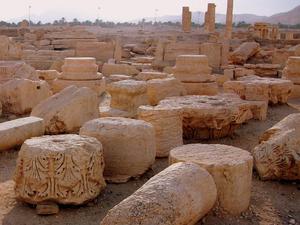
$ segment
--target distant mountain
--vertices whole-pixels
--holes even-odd
[[[278,23],[287,24],[291,25],[300,24],[300,5],[290,11],[283,13],[276,14],[266,19],[265,21],[272,23]]]
[[[266,22],[276,24],[280,23],[285,24],[293,25],[298,24],[300,24],[300,6],[299,6],[288,12],[276,14],[270,17],[251,14],[235,14],[233,19],[235,23],[241,22],[243,21],[247,23],[264,22]],[[156,21],[167,22],[169,21],[174,22],[181,22],[181,15],[168,15],[156,18]],[[203,24],[204,22],[204,15],[206,15],[202,12],[192,12],[192,20],[194,23]],[[224,14],[216,14],[216,22],[218,23],[222,23],[224,24],[226,20],[226,15]],[[147,22],[148,21],[155,21],[155,18],[145,18]]]

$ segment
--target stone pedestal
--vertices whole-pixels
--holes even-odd
[[[193,145],[185,145],[171,150],[169,160],[171,164],[179,162],[192,162],[207,170],[213,177],[217,187],[218,197],[218,201],[222,209],[231,214],[239,214],[248,209],[250,201],[252,177],[253,159],[250,153],[244,150],[235,147],[222,145],[191,144]]]
[[[146,106],[141,106],[138,110],[138,118],[152,124],[155,130],[156,140],[156,157],[169,157],[169,152],[172,148],[183,145],[182,132],[182,115],[183,111],[181,107],[164,107],[158,106],[154,107]]]
[[[85,57],[73,57],[71,58],[65,58],[64,63],[62,67],[62,72],[58,79],[53,82],[53,89],[55,93],[56,93],[69,86],[74,85],[78,87],[89,87],[99,95],[101,95],[105,90],[105,79],[100,72],[98,74],[98,66],[95,58]]]
[[[103,176],[104,163],[102,145],[97,139],[90,137],[84,137],[77,135],[60,135],[58,136],[45,136],[26,140],[21,149],[18,156],[16,173],[14,178],[15,182],[15,190],[17,198],[31,204],[39,204],[47,201],[62,204],[72,204],[77,205],[82,204],[98,196],[101,191],[106,185]]]
[[[217,193],[215,184],[212,177],[207,171],[192,163],[178,163],[169,167],[152,178],[132,195],[111,209],[100,224],[103,225],[134,225],[138,224],[143,225],[172,225],[195,224],[211,210],[215,202]]]
[[[107,86],[107,90],[111,96],[111,101],[110,106],[111,108],[127,112],[134,117],[136,114],[137,116],[137,110],[139,106],[144,105],[148,105],[147,87],[147,83],[145,81],[123,80],[125,81],[120,81],[112,83]],[[110,116],[114,116],[116,115],[112,115]]]
[[[92,120],[84,124],[80,131],[80,135],[92,136],[98,139],[103,144],[104,152],[105,166],[104,175],[106,180],[113,182],[120,183],[125,182],[131,178],[139,176],[151,167],[155,160],[155,132],[153,127],[151,124],[141,120],[136,120],[116,117],[114,118],[109,117]]]
[[[218,92],[218,87],[214,76],[210,74],[212,70],[208,64],[208,60],[207,56],[203,55],[182,55],[177,57],[175,67],[173,68],[174,76],[179,80],[180,80],[186,89],[188,95],[203,95],[207,94],[212,95],[216,95]]]

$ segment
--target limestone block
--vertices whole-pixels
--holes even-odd
[[[18,156],[17,167],[14,178],[15,182],[15,190],[17,198],[31,204],[39,204],[47,201],[62,204],[69,204],[80,205],[98,196],[106,185],[103,176],[104,162],[102,145],[97,139],[90,137],[85,137],[77,135],[58,135],[56,136],[43,136],[26,140],[22,146]]]
[[[38,77],[36,71],[33,67],[29,65],[24,63],[24,64],[17,69],[14,74],[13,77],[14,78],[28,79],[33,80],[38,80]]]
[[[179,163],[170,166],[152,178],[133,194],[109,211],[106,216],[100,224],[103,225],[134,225],[138,224],[143,225],[173,225],[194,224],[209,212],[215,203],[216,197],[216,187],[212,177],[207,171],[192,163]]]
[[[101,106],[103,107],[99,107],[100,112],[99,117],[122,117],[127,118],[136,119],[137,115],[137,112],[120,110],[118,109],[112,108],[109,106]]]
[[[263,78],[256,76],[248,76],[241,78],[236,81],[229,81],[224,83],[224,92],[233,92],[239,95],[243,99],[247,100],[262,101],[266,101],[272,104],[286,103],[291,93],[293,86],[292,82],[287,80],[272,78]]]
[[[260,47],[259,43],[253,42],[245,42],[242,44],[231,54],[230,59],[234,64],[242,64],[246,63],[247,60],[254,55],[259,51]]]
[[[65,58],[64,63],[62,67],[62,72],[60,78],[66,80],[93,80],[100,79],[102,78],[102,74],[98,73],[98,66],[96,63],[96,59],[91,57],[72,57],[68,58]]]
[[[168,78],[168,74],[167,73],[163,73],[159,72],[149,71],[150,72],[146,71],[148,72],[141,72],[136,76],[135,77],[136,80],[146,81],[154,79],[161,79]]]
[[[187,92],[187,95],[207,95],[211,96],[219,94],[218,93],[218,86],[217,82],[198,83],[196,83],[190,82],[192,83],[186,82],[182,82],[183,85]]]
[[[22,61],[0,61],[0,84],[8,81],[15,78],[29,79],[32,80],[38,80],[38,77],[36,72],[35,69],[30,66],[26,64]]]
[[[223,74],[225,75],[218,74],[213,75],[216,77],[216,81],[219,87],[223,87],[223,84],[228,81],[230,81],[231,78],[227,75]]]
[[[250,202],[252,178],[253,158],[249,152],[232,146],[207,144],[192,144],[178,147],[172,150],[171,149],[169,160],[171,164],[179,162],[192,162],[207,170],[213,177],[217,187],[218,197],[218,203],[222,209],[231,214],[240,214],[248,208]]]
[[[114,53],[115,47],[113,43],[111,42],[86,42],[80,41],[82,42],[77,42],[76,47],[76,56],[81,57],[93,57],[100,61],[106,62],[109,59],[114,58]]]
[[[136,57],[132,58],[133,61],[137,63],[141,63],[145,64],[150,63],[151,65],[152,61],[153,63],[154,57],[148,56],[139,56],[141,57]]]
[[[116,75],[111,75],[107,77],[106,78],[106,83],[108,84],[114,82],[116,82],[124,80],[128,80],[132,79],[132,76],[124,75],[120,75],[114,74]]]
[[[114,182],[126,182],[129,178],[138,176],[142,174],[151,167],[155,160],[156,149],[155,146],[155,132],[153,127],[151,124],[141,120],[136,120],[118,117],[114,118],[110,117],[92,120],[84,124],[80,130],[80,135],[85,135],[97,138],[103,145],[104,150],[105,168],[104,173],[105,179]]]
[[[266,180],[300,180],[300,161],[299,157],[300,151],[299,147],[300,143],[300,113],[292,114],[288,116],[268,130],[261,136],[260,140],[260,144],[254,148],[252,153],[254,158],[255,167],[258,172],[261,179]]]
[[[108,85],[106,90],[110,93],[111,97],[111,102],[110,106],[113,108],[130,112],[136,112],[138,107],[142,105],[147,105],[148,103],[147,88],[147,83],[144,81],[125,80],[123,81],[115,82]]]
[[[52,81],[59,77],[59,72],[55,70],[38,70],[36,71],[39,79],[42,80],[48,81]]]
[[[283,71],[283,78],[290,80],[295,84],[298,85],[300,85],[300,57],[289,57],[287,62],[286,66]]]
[[[44,119],[46,128],[46,133],[49,134],[72,133],[78,131],[81,126],[86,122],[93,119],[97,118],[99,113],[98,104],[98,99],[97,94],[90,89],[85,87],[81,88],[78,88],[74,86],[70,86],[58,93],[43,101],[34,108],[31,113],[32,116],[36,116]]]
[[[0,60],[3,60],[7,58],[9,49],[9,38],[7,36],[1,35],[0,38]]]
[[[272,64],[280,64],[282,69],[284,66],[285,68],[286,63],[288,59],[291,55],[291,52],[285,49],[275,49],[272,56]]]
[[[234,71],[234,78],[237,79],[241,77],[253,75],[255,75],[255,71],[251,69],[247,69],[243,67],[239,67],[241,68],[235,68]]]
[[[9,149],[22,145],[25,140],[31,138],[31,137],[35,137],[43,135],[45,131],[45,127],[43,119],[35,117],[24,117],[26,118],[22,118],[6,122],[0,123],[0,151],[8,150]]]
[[[125,64],[111,64],[105,63],[102,68],[102,71],[103,75],[107,76],[115,74],[120,74],[133,76],[138,74],[141,71],[139,71],[133,66]]]
[[[267,119],[268,102],[266,101],[248,101],[248,102],[250,105],[251,111],[253,115],[253,118],[257,120],[263,121]]]
[[[159,105],[167,107],[183,107],[183,137],[186,139],[211,139],[225,137],[232,134],[237,127],[248,120],[254,118],[251,109],[251,104],[247,101],[240,99],[239,95],[231,94],[219,94],[215,96],[200,96],[196,95],[177,97],[171,97],[164,100],[160,101]]]
[[[168,62],[172,62],[176,61],[178,56],[183,55],[199,55],[200,53],[200,47],[198,43],[193,43],[171,42],[173,43],[168,43],[163,50],[163,57],[164,61]]]
[[[93,80],[69,80],[59,79],[55,79],[52,84],[52,88],[54,93],[57,93],[61,91],[67,87],[71,86],[75,86],[79,88],[84,87],[90,88],[92,90],[99,96],[106,91],[106,80],[103,76],[101,79]]]
[[[2,103],[3,111],[7,113],[17,114],[21,115],[23,114],[30,113],[32,109],[42,101],[46,99],[52,95],[49,85],[44,81],[36,81],[25,79],[14,79],[0,85],[0,102]]]
[[[138,110],[138,118],[152,124],[155,130],[156,142],[156,157],[168,157],[170,150],[175,147],[183,145],[182,132],[182,115],[183,111],[181,107],[168,107],[158,106],[154,107],[148,106],[141,106]]]
[[[294,83],[291,94],[289,97],[291,99],[296,99],[300,98],[300,85],[295,85]]]
[[[174,72],[175,77],[177,73],[198,74],[210,74],[212,70],[209,66],[208,59],[208,57],[204,55],[181,55],[176,58],[176,65],[173,70]]]
[[[67,80],[93,80],[100,79],[102,78],[102,74],[97,72],[98,70],[98,66],[96,65],[89,66],[85,67],[81,66],[75,66],[63,65],[62,68],[62,72],[60,78]]]
[[[280,70],[281,66],[280,64],[245,64],[244,67],[251,70],[254,70],[255,74],[255,75],[263,77],[273,77],[277,78],[278,76],[278,71]]]
[[[214,68],[219,68],[221,64],[221,44],[215,43],[204,43],[200,45],[200,52],[202,55],[206,55],[208,58],[209,66],[213,67]]]
[[[150,105],[156,105],[160,102],[159,101],[167,97],[177,96],[181,96],[186,95],[186,91],[182,83],[175,78],[167,78],[165,79],[154,79],[147,81],[147,92],[148,98]]]

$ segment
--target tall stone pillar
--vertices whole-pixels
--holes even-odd
[[[230,50],[230,41],[232,37],[232,32],[233,14],[233,0],[227,0],[227,9],[226,22],[226,26],[225,30],[224,39],[222,45],[222,66],[224,67],[228,65],[228,61]]]
[[[213,3],[209,3],[208,6],[207,12],[205,14],[205,22],[204,29],[205,27],[205,32],[210,33],[216,32],[215,31],[215,11],[216,5]]]
[[[189,7],[183,7],[182,10],[182,30],[185,32],[190,32],[191,30],[191,19],[192,15],[189,9]]]
[[[233,0],[227,0],[227,8],[226,21],[226,25],[225,38],[230,40],[232,37],[232,31],[233,15]]]

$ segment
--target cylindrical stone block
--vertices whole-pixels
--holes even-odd
[[[117,183],[122,182],[126,182],[131,177],[136,177],[142,174],[151,167],[155,160],[156,151],[155,146],[155,132],[153,127],[151,124],[141,120],[136,120],[118,117],[108,117],[88,121],[80,130],[80,135],[85,135],[95,137],[103,144],[104,150],[105,167],[104,174],[106,180]]]
[[[176,147],[183,145],[182,130],[182,117],[183,109],[180,107],[170,107],[158,106],[154,107],[148,106],[141,106],[138,110],[138,118],[152,124],[155,130],[156,142],[156,157],[168,157],[170,150]]]
[[[250,202],[252,175],[253,159],[250,153],[244,150],[235,147],[222,145],[192,144],[190,145],[185,145],[171,150],[169,160],[170,164],[180,162],[192,162],[197,164],[201,167],[206,169],[213,177],[217,186],[218,194],[218,201],[221,208],[231,214],[239,214],[248,208]]]
[[[171,166],[153,177],[131,196],[124,200],[108,212],[106,216],[100,224],[103,225],[151,225],[191,225],[196,223],[207,213],[211,210],[216,200],[216,187],[212,177],[207,171],[192,163],[179,163]]]

